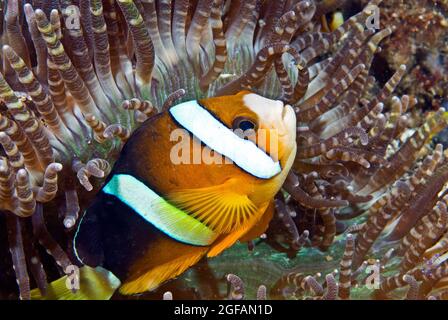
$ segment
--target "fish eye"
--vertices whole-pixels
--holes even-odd
[[[243,131],[252,130],[256,130],[257,125],[256,125],[255,121],[247,117],[237,117],[233,122],[233,130],[240,129]]]

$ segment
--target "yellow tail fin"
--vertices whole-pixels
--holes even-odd
[[[46,296],[42,296],[38,288],[31,291],[31,299],[34,300],[109,300],[121,283],[112,273],[100,267],[94,268],[84,266],[79,269],[79,290],[73,292],[70,284],[71,282],[68,276],[64,276],[57,280],[56,280],[49,284]]]

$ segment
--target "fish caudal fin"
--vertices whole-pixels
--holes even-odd
[[[66,275],[50,283],[46,295],[42,296],[38,288],[31,291],[31,300],[109,300],[120,285],[120,281],[110,272],[100,267],[94,268],[84,266],[79,269],[78,285],[76,284],[77,280]],[[73,277],[77,277],[74,273]],[[72,288],[76,288],[75,292]]]
[[[154,290],[164,282],[177,276],[196,263],[205,255],[209,247],[203,247],[187,245],[170,239],[160,239],[159,241],[148,250],[146,254],[136,263],[130,271],[131,277],[125,280],[119,290],[121,294],[129,295]]]

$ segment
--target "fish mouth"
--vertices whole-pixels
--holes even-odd
[[[283,127],[281,131],[280,136],[290,135],[294,133],[295,133],[296,127],[296,116],[294,110],[289,104],[284,104],[282,112],[281,119],[283,123]]]
[[[287,157],[289,157],[289,155],[296,146],[296,115],[293,108],[288,104],[284,104],[282,107],[280,124],[279,122],[278,126],[279,150],[278,158],[283,160]]]

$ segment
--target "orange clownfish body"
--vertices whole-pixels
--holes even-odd
[[[225,96],[181,103],[148,120],[137,130],[126,144],[105,185],[90,208],[86,210],[79,224],[74,241],[75,254],[82,263],[91,267],[99,266],[112,272],[121,282],[120,293],[133,294],[155,289],[165,281],[177,276],[205,256],[211,257],[216,256],[239,240],[247,241],[260,235],[265,231],[272,216],[273,209],[272,200],[281,187],[295,158],[296,146],[296,122],[294,110],[280,101],[271,100],[246,91],[232,96]]]

